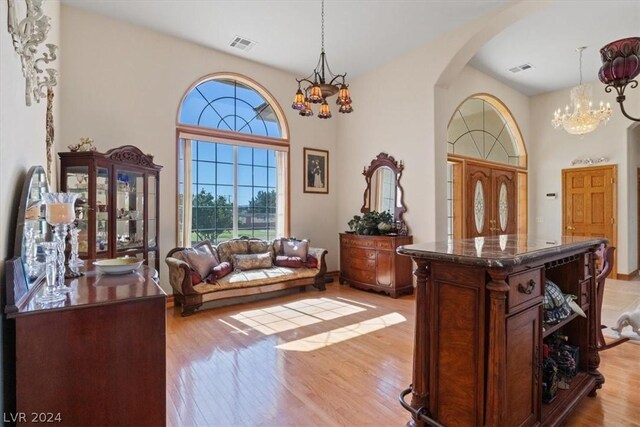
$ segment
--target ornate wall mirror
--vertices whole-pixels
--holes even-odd
[[[365,213],[371,211],[375,211],[382,212],[387,211],[393,215],[395,221],[401,221],[403,214],[407,210],[403,200],[403,192],[400,182],[404,165],[402,161],[398,162],[391,156],[386,153],[380,153],[371,162],[368,168],[366,166],[363,171],[366,181],[366,188],[364,194],[364,201],[360,212]]]
[[[45,219],[45,210],[42,200],[42,194],[50,191],[45,169],[41,166],[32,166],[28,172],[23,185],[19,207],[14,248],[14,255],[20,257],[23,263],[27,286],[31,287],[44,277],[44,260],[42,254],[38,249],[40,243],[46,240],[49,229]]]

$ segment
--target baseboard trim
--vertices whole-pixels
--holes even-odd
[[[617,280],[630,281],[635,279],[639,274],[639,270],[637,269],[628,274],[624,274],[618,273],[616,278]]]
[[[173,295],[169,295],[167,298],[166,303],[166,307],[167,309],[172,308],[175,306],[175,300]]]

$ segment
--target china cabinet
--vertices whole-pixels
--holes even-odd
[[[159,173],[162,167],[153,163],[153,156],[144,153],[134,146],[127,145],[109,150],[105,154],[93,151],[59,153],[61,161],[61,191],[78,193],[85,203],[79,204],[76,212],[79,235],[79,256],[84,259],[96,259],[132,256],[145,260],[146,264],[159,270],[158,242],[159,226]]]

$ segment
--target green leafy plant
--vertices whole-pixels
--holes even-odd
[[[388,233],[391,229],[391,225],[393,221],[392,215],[387,211],[383,212],[372,211],[364,213],[364,216],[355,215],[348,223],[350,230],[359,235],[376,235]]]

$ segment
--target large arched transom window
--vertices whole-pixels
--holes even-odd
[[[448,152],[454,155],[470,157],[492,162],[525,167],[526,163],[526,153],[520,132],[515,121],[505,105],[492,95],[478,94],[468,98],[460,105],[451,118],[447,131]]]
[[[225,78],[206,80],[198,84],[186,94],[181,107],[179,120],[181,124],[192,125],[229,131],[278,138],[282,137],[280,121],[271,103],[257,90],[237,79]]]
[[[287,234],[288,205],[288,130],[282,110],[273,97],[259,84],[243,76],[225,73],[207,76],[196,83],[185,94],[178,111],[178,245],[187,246],[199,241],[209,240],[215,243],[237,237],[246,236],[270,240]]]

